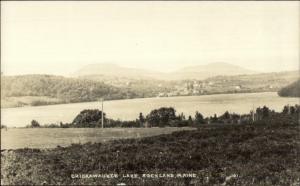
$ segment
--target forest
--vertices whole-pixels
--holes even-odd
[[[88,80],[71,78],[67,78],[62,76],[44,75],[24,75],[20,76],[5,76],[1,77],[1,98],[4,103],[6,99],[13,98],[29,97],[33,98],[37,97],[44,98],[48,98],[46,102],[45,99],[34,99],[27,104],[32,106],[50,104],[83,102],[96,101],[102,98],[107,100],[120,99],[128,99],[138,97],[134,92],[124,89],[119,88],[99,82]],[[15,103],[18,105],[27,105],[19,101],[21,103]],[[55,98],[54,102],[50,101]]]

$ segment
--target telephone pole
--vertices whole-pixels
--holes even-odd
[[[103,98],[101,98],[102,105],[101,114],[101,120],[102,128],[104,128],[104,120],[103,115],[104,117],[103,111],[104,113],[103,108]]]
[[[253,124],[255,120],[255,113],[254,108],[254,104],[253,102],[252,111],[252,120]]]

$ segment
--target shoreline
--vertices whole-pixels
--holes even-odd
[[[284,105],[290,104],[291,105],[298,104],[299,100],[296,98],[279,97],[275,92],[264,92],[262,93],[225,94],[212,95],[194,96],[168,97],[160,98],[147,98],[123,100],[104,101],[104,111],[110,119],[125,121],[131,121],[136,119],[141,111],[144,115],[151,111],[151,110],[162,107],[172,107],[176,109],[176,113],[181,114],[194,116],[196,111],[197,111],[206,116],[218,115],[222,114],[226,111],[238,114],[247,114],[253,107],[261,107],[265,105],[277,111],[281,111]],[[1,124],[10,127],[20,127],[28,125],[33,119],[43,125],[50,124],[59,124],[60,120],[63,123],[71,123],[77,114],[86,109],[101,109],[101,104],[98,102],[86,102],[84,103],[77,103],[29,107],[7,108],[1,108],[2,115]]]

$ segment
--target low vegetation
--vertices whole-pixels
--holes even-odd
[[[68,147],[58,147],[54,149],[43,150],[37,149],[22,149],[6,151],[1,153],[1,184],[22,185],[60,184],[65,185],[115,185],[120,182],[129,185],[187,185],[191,184],[198,185],[300,185],[300,168],[299,155],[300,151],[299,146],[300,141],[299,132],[299,125],[290,123],[284,116],[282,119],[273,124],[271,119],[258,123],[242,125],[203,125],[194,131],[182,131],[169,134],[137,139],[129,139],[117,140],[106,143],[99,143],[75,144]],[[145,178],[122,178],[122,174],[134,173],[140,175],[150,173],[156,174],[171,173],[188,173],[196,173],[197,178],[161,178],[157,179]],[[120,175],[118,178],[111,179],[107,178],[100,178],[72,179],[71,174],[108,174],[113,173]]]

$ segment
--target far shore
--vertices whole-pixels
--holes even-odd
[[[21,97],[12,97],[2,98],[1,101],[1,109],[17,108],[28,107],[48,106],[53,105],[54,105],[75,104],[97,102],[97,100],[90,101],[76,102],[68,102],[54,98],[50,98],[42,96],[25,96]],[[165,96],[147,97],[125,98],[127,99],[108,99],[105,101],[111,101],[130,100],[143,99],[160,98],[164,98],[189,97],[201,96],[216,95],[237,94],[243,94],[260,93],[264,93],[277,92],[275,91],[257,91],[253,92],[250,91],[246,92],[223,92],[209,93],[197,95],[187,95],[169,96]],[[8,102],[4,100],[7,99],[14,99],[14,102],[21,102],[18,100],[22,100],[26,99],[27,103],[20,104],[16,103],[6,103]],[[33,100],[37,100],[41,101],[41,104],[32,105],[31,102]],[[52,99],[56,101],[48,101]],[[46,101],[43,100],[48,100]]]

